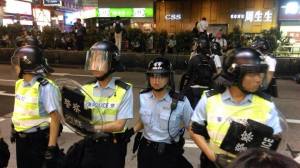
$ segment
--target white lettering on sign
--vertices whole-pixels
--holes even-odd
[[[262,17],[263,15],[261,11],[256,11],[254,15],[254,22],[262,22]]]
[[[263,12],[259,10],[260,11],[246,11],[245,16],[245,22],[272,22],[273,15],[272,11],[268,10],[268,11]]]
[[[165,17],[166,20],[172,20],[170,21],[175,20],[181,20],[182,18],[181,14],[167,14]]]
[[[270,149],[270,148],[274,142],[274,140],[273,139],[265,138],[264,138],[262,143],[261,144],[262,149],[263,148]]]

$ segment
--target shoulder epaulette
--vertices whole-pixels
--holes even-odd
[[[41,77],[39,78],[37,78],[37,81],[41,84],[39,85],[45,86],[50,82],[45,78]]]
[[[218,94],[219,92],[215,90],[210,90],[206,92],[205,93],[207,97],[208,98]]]
[[[260,91],[261,92],[256,93],[256,95],[268,101],[272,102],[272,96],[264,92]]]
[[[117,79],[116,81],[115,79],[115,85],[120,86],[122,88],[126,90],[130,89],[130,85],[126,83],[121,80]]]
[[[171,98],[176,99],[180,101],[184,101],[184,95],[174,91],[169,93]]]
[[[147,89],[142,89],[140,92],[140,94],[142,94],[150,92],[152,89],[150,88],[145,88]]]

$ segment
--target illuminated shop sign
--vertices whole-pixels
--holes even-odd
[[[154,17],[153,8],[99,8],[99,17],[114,17],[118,16],[123,17]]]
[[[182,15],[180,14],[167,14],[166,16],[165,14],[165,19],[168,20],[173,21],[177,20],[181,20],[182,19]]]
[[[43,0],[44,6],[62,6],[62,1],[60,0]]]
[[[288,2],[280,7],[279,14],[279,20],[299,20],[300,18],[300,6],[299,2],[295,1],[290,1],[292,2]]]
[[[243,14],[244,13],[232,14],[230,16],[231,19],[240,19],[245,21],[246,22],[272,22],[273,18],[273,14],[271,10],[263,11],[259,10],[255,11],[249,11],[251,10],[247,11]]]
[[[273,15],[272,11],[268,10],[264,12],[263,12],[259,10],[257,11],[246,11],[245,16],[245,22],[272,22]]]
[[[230,17],[232,19],[244,19],[245,18],[245,14],[231,14]]]
[[[6,6],[4,8],[4,12],[6,13],[19,14],[28,15],[32,15],[31,3],[27,2],[11,0],[7,0],[6,2]]]

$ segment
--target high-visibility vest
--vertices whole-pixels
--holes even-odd
[[[91,124],[96,125],[101,125],[107,123],[112,122],[117,120],[117,113],[118,115],[120,105],[127,90],[117,85],[112,96],[108,97],[106,97],[94,96],[93,89],[94,91],[94,83],[91,84],[88,84],[83,86],[83,90],[86,91],[82,94],[85,94],[85,107],[92,110],[92,120]],[[125,127],[123,131],[120,132],[125,132]]]
[[[265,125],[270,117],[271,106],[271,102],[268,101],[258,96],[253,95],[252,102],[248,105],[239,106],[229,105],[223,102],[221,94],[217,94],[213,96],[208,97],[206,106],[207,118],[207,130],[209,134],[210,138],[210,143],[219,147],[221,144],[229,128],[231,121],[239,121],[243,122],[247,119],[251,119],[261,123]]]
[[[31,128],[36,126],[45,127],[49,125],[50,119],[49,115],[43,116],[41,116],[39,110],[40,106],[39,102],[40,96],[39,92],[40,84],[39,82],[35,82],[32,86],[28,86],[24,87],[24,79],[21,79],[16,82],[15,89],[15,98],[14,109],[13,113],[12,120],[14,127],[17,132],[25,131]],[[51,80],[47,79],[48,82],[56,87],[56,86]]]

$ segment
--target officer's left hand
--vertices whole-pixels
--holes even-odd
[[[45,160],[45,164],[47,168],[53,168],[57,166],[57,158],[59,150],[58,146],[49,146],[46,151],[44,156]]]
[[[7,167],[10,156],[10,154],[9,149],[7,143],[2,139],[4,138],[0,138],[0,167]]]
[[[128,142],[130,142],[130,138],[135,134],[134,129],[135,128],[130,128],[132,129],[127,129],[124,133],[124,142],[130,143]]]

